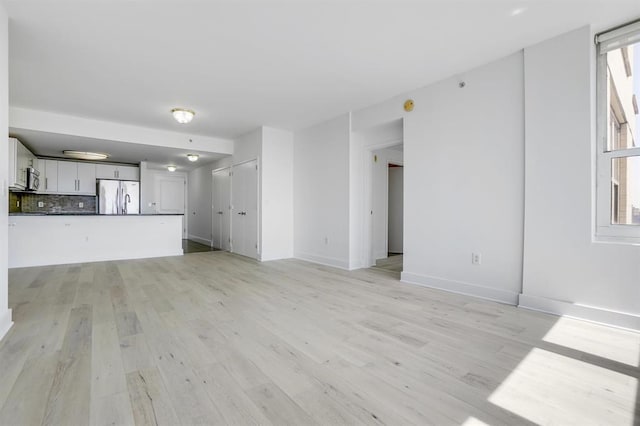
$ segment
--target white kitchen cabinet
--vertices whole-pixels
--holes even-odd
[[[130,166],[109,164],[98,164],[96,167],[96,178],[101,179],[109,179],[130,180],[139,181],[139,167],[134,166]]]
[[[37,168],[40,173],[40,187],[39,192],[46,193],[58,193],[58,161],[45,159],[40,159],[39,163]]]
[[[118,179],[122,180],[126,180],[139,181],[139,167],[133,166],[118,166],[117,175],[118,175]]]
[[[89,163],[77,163],[78,171],[78,192],[82,194],[91,195],[96,195],[96,165]]]
[[[96,165],[92,163],[85,163],[66,161],[58,161],[58,193],[70,194],[96,195]]]
[[[14,138],[9,138],[8,142],[9,146],[9,187],[15,189],[25,189],[27,184],[27,168],[33,167],[34,163],[35,157],[20,141]]]

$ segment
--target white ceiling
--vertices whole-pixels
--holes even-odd
[[[138,163],[146,160],[151,168],[165,168],[169,165],[175,165],[178,171],[189,171],[223,157],[223,155],[214,153],[163,147],[156,147],[148,145],[121,142],[27,130],[9,128],[10,136],[15,137],[25,144],[35,155],[42,157],[49,157],[64,158],[62,149],[109,153],[109,158],[104,162],[131,163]],[[185,155],[190,153],[199,154],[198,162],[190,162]]]
[[[385,0],[371,1],[349,0],[248,1],[146,0],[37,1],[7,0],[10,20],[10,105],[178,131],[185,129],[173,121],[169,112],[172,107],[194,108],[197,116],[189,126],[189,133],[230,138],[264,125],[293,130],[371,104],[502,57],[534,43],[589,23],[599,30],[640,17],[640,0]]]

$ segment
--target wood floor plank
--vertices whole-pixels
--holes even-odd
[[[272,383],[268,383],[252,389],[247,392],[252,401],[261,409],[263,413],[273,424],[282,425],[309,425],[318,424],[303,409],[292,400],[278,387]]]
[[[48,396],[43,424],[85,424],[89,423],[91,379],[91,357],[92,313],[91,306],[84,305],[71,309],[67,330],[60,354],[59,360],[56,366],[53,382]]]
[[[215,363],[200,368],[197,372],[198,377],[202,378],[206,389],[218,409],[222,415],[226,424],[243,425],[266,425],[271,423],[263,413],[253,402],[240,386],[232,377],[222,364]]]
[[[123,392],[101,397],[92,398],[91,419],[90,425],[95,426],[130,425],[135,425],[132,408],[128,392],[123,390]]]
[[[180,423],[174,409],[170,398],[165,388],[159,372],[154,368],[131,372],[127,374],[127,383],[130,400],[136,425],[163,425],[172,426]]]
[[[59,354],[44,355],[28,360],[25,364],[17,380],[0,411],[0,425],[38,425],[42,423],[45,413],[47,398],[52,385],[54,373],[59,360]]]
[[[101,323],[93,325],[92,344],[92,362],[91,371],[92,382],[91,389],[92,401],[96,398],[100,398],[126,391],[126,384],[125,375],[121,352],[116,327],[113,323]]]

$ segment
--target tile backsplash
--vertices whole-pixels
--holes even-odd
[[[15,193],[10,191],[9,196],[9,213],[17,213],[21,212],[21,199],[20,194]]]
[[[96,196],[74,195],[42,194],[30,193],[15,193],[11,192],[9,198],[9,212],[16,213],[96,213]],[[18,201],[20,207],[16,207]],[[39,207],[39,203],[42,203],[42,207]]]

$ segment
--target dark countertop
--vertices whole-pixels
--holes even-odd
[[[130,217],[135,216],[182,216],[185,214],[148,214],[126,215],[103,215],[95,213],[79,213],[81,212],[73,213],[57,213],[35,212],[19,212],[17,213],[9,213],[9,216],[102,216],[117,217],[126,216]]]

